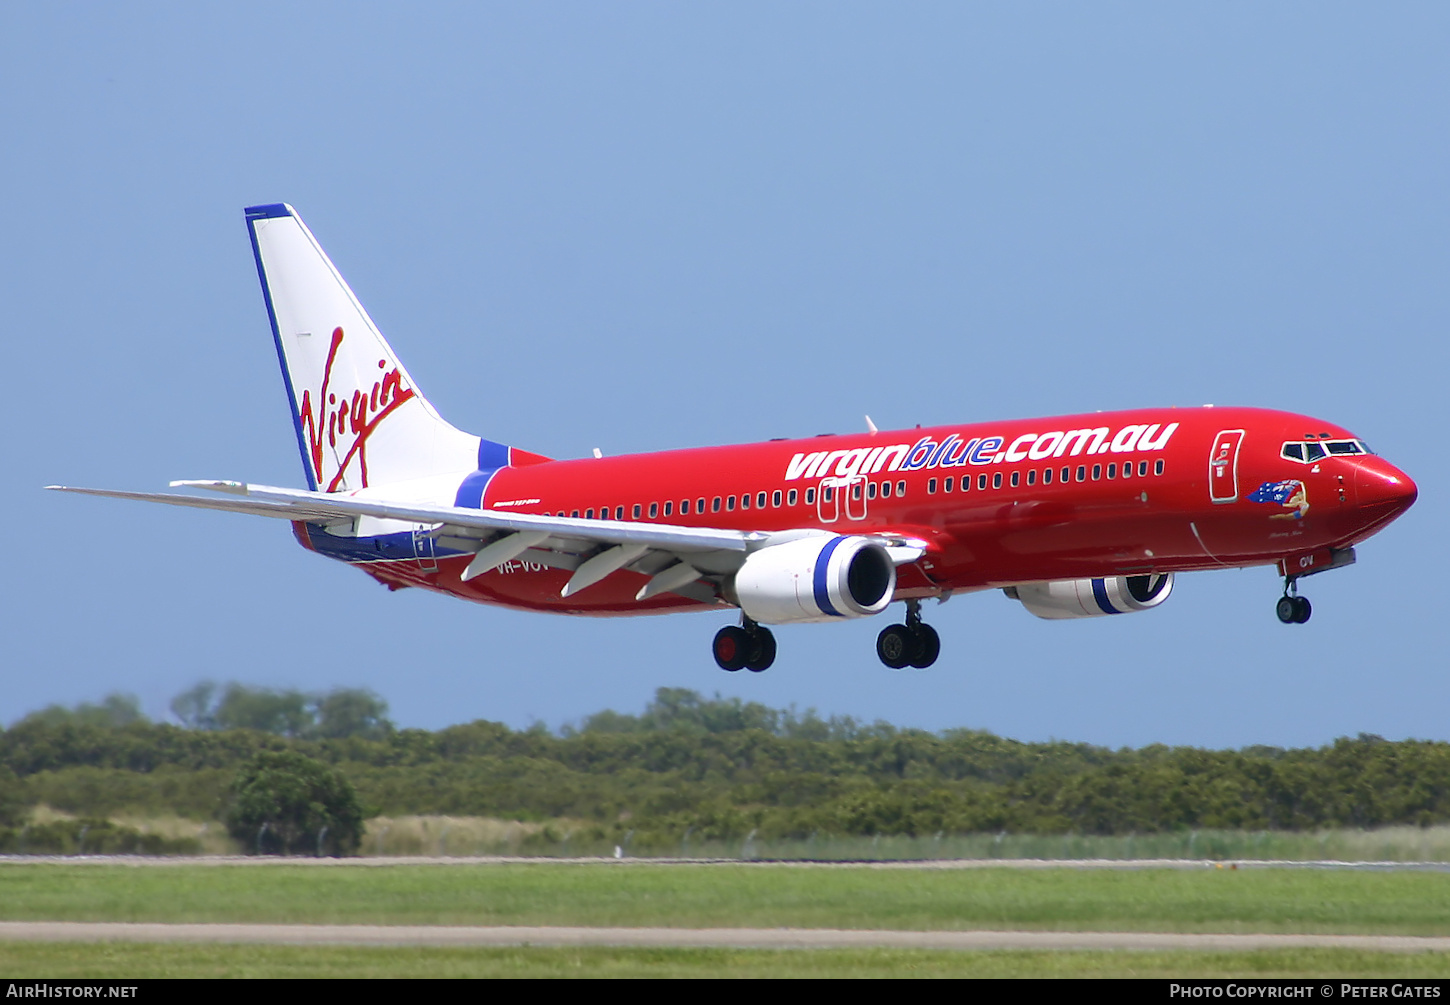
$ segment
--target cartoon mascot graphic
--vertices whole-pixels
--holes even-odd
[[[1265,482],[1246,497],[1251,501],[1258,503],[1272,503],[1281,505],[1292,511],[1272,514],[1270,519],[1301,520],[1310,509],[1304,484],[1298,480],[1287,480],[1276,482]]]

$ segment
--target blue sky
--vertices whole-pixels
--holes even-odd
[[[7,367],[1,511],[10,530],[0,608],[4,639],[0,724],[43,705],[132,691],[158,717],[173,695],[201,678],[300,688],[373,687],[403,725],[433,727],[479,718],[557,726],[605,707],[635,712],[663,685],[934,729],[961,726],[1106,744],[1306,745],[1358,731],[1448,740],[1445,336],[1450,269],[1450,9],[1441,4],[728,4],[13,4],[0,8],[0,175],[8,195],[0,257]],[[1279,583],[1269,569],[1184,575],[1167,605],[1138,617],[1043,623],[997,593],[962,597],[926,613],[945,639],[942,660],[929,672],[890,673],[873,656],[878,620],[779,629],[780,659],[765,675],[720,673],[707,652],[723,614],[603,621],[524,615],[411,591],[391,595],[359,573],[302,552],[275,522],[43,493],[49,482],[157,491],[175,477],[303,484],[241,208],[290,201],[321,240],[435,405],[459,427],[552,456],[618,453],[860,429],[866,412],[883,428],[1164,404],[1253,404],[1316,414],[1352,428],[1419,481],[1418,506],[1361,550],[1359,565],[1305,582],[1315,620],[1289,629],[1272,616]]]

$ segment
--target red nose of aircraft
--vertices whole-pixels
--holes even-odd
[[[1393,465],[1379,457],[1364,457],[1357,466],[1355,479],[1356,499],[1360,508],[1371,511],[1376,520],[1393,519],[1409,508],[1417,498],[1418,490],[1413,480]]]

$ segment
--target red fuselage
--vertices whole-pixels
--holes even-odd
[[[1411,478],[1377,455],[1349,450],[1354,435],[1333,423],[1263,408],[1208,408],[1140,410],[693,449],[608,458],[546,462],[501,468],[487,486],[482,507],[502,512],[590,517],[750,531],[817,529],[843,534],[900,533],[930,542],[923,559],[899,569],[895,598],[904,599],[1046,581],[1284,563],[1289,570],[1307,571],[1378,531],[1412,504],[1418,492]],[[539,611],[608,616],[710,608],[707,604],[668,593],[636,601],[644,576],[622,571],[568,599],[559,596],[570,572],[513,561],[465,583],[459,579],[471,556],[462,553],[428,562],[388,562],[368,569],[389,584],[426,587],[475,601]]]

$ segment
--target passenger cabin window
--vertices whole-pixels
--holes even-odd
[[[992,485],[995,490],[1002,486],[1002,474],[998,472],[993,474],[992,479]]]
[[[642,514],[641,511],[642,509],[641,504],[634,504],[632,510],[633,519],[640,519]]]
[[[1139,462],[1138,472],[1139,476],[1146,476],[1148,471],[1148,462],[1146,461]]]
[[[757,507],[762,509],[766,507],[767,503],[767,493],[762,491],[757,494],[757,500],[756,498]]]
[[[807,505],[815,505],[815,494],[816,490],[813,488],[807,488],[805,495],[805,501]]]
[[[876,499],[878,492],[878,488],[877,483],[872,482],[867,485],[867,493],[868,499]]]
[[[651,502],[649,509],[649,515],[652,520],[658,516],[658,502]]]
[[[1027,473],[1027,484],[1031,486],[1036,484],[1037,477],[1037,473],[1035,469],[1030,469]]]
[[[736,498],[733,494],[726,498],[726,507],[727,511],[734,511],[736,508]]]
[[[943,490],[945,494],[950,494],[953,490],[954,477],[948,477],[944,479]]]
[[[903,498],[906,494],[907,483],[903,480],[896,482],[896,493],[898,498]]]
[[[779,490],[773,490],[771,505],[778,508],[781,504],[782,500],[782,492]],[[859,497],[860,489],[859,484],[856,488],[857,499]]]
[[[1162,475],[1164,471],[1164,462],[1162,459],[1158,459],[1155,463],[1155,475]]]
[[[690,501],[687,499],[680,501],[680,511],[681,515],[688,515],[690,511]]]
[[[1046,485],[1051,484],[1053,480],[1053,469],[1049,468],[1043,470],[1043,484]]]
[[[696,501],[696,512],[702,515],[705,511],[705,498],[698,498]]]
[[[936,494],[938,485],[937,478],[930,478],[928,481],[928,494]]]
[[[673,501],[666,501],[664,504],[664,516],[668,517],[672,515],[673,505]]]
[[[722,501],[722,497],[713,497],[711,505],[711,512],[719,512],[721,509]]]
[[[1076,481],[1081,482],[1086,480],[1086,467],[1081,465],[1077,467],[1076,474]]]
[[[1116,463],[1109,463],[1107,470],[1107,476],[1110,480],[1116,478],[1117,468]]]
[[[881,496],[888,499],[891,495],[891,489],[892,487],[890,482],[883,482],[881,485]]]
[[[624,519],[624,506],[616,506],[614,516],[615,521],[619,521]]]
[[[1011,486],[1015,488],[1019,486],[1020,476],[1020,472],[1014,469],[1011,473],[1010,480]]]
[[[798,497],[798,490],[792,489],[788,491],[787,504],[794,507],[797,503]]]
[[[987,486],[987,480],[988,476],[984,473],[978,476],[978,489],[985,490]]]
[[[585,512],[585,519],[594,519],[595,510],[592,508],[588,508]]]

